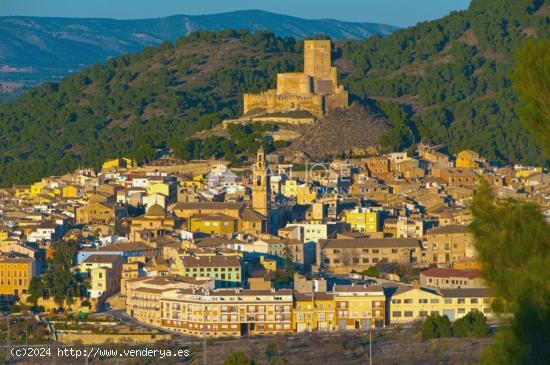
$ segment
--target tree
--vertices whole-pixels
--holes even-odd
[[[473,336],[481,338],[487,336],[489,332],[490,328],[487,322],[486,318],[482,313],[478,312],[469,312],[467,315],[457,320],[453,324],[452,331],[454,337],[464,337]]]
[[[283,248],[283,256],[285,263],[285,267],[287,270],[292,268],[294,260],[293,253],[292,249],[289,244],[285,244]]]
[[[447,316],[433,315],[428,315],[424,321],[421,328],[421,336],[423,340],[427,340],[437,338],[446,337],[450,337],[451,333],[451,324]]]
[[[424,321],[421,328],[421,336],[423,340],[427,340],[435,338],[435,325],[434,320],[432,316],[428,316]]]
[[[470,333],[470,324],[466,315],[453,323],[453,336],[456,337],[468,337]]]
[[[520,103],[519,110],[521,119],[525,126],[530,129],[537,138],[544,148],[547,155],[550,155],[550,39],[543,39],[537,40],[527,39],[523,47],[516,52],[516,68],[513,77],[513,85],[519,97]]]
[[[471,228],[473,232],[479,260],[483,268],[482,274],[498,300],[494,306],[495,311],[502,314],[511,313],[511,317],[506,316],[509,325],[497,333],[496,340],[485,355],[485,362],[493,364],[545,364],[550,363],[550,322],[550,280],[547,271],[550,266],[550,226],[545,220],[536,204],[507,200],[495,201],[487,182],[483,182],[474,195],[472,210],[474,219]]]
[[[451,335],[451,324],[449,319],[446,315],[442,316],[436,315],[434,318],[435,325],[436,329],[436,336],[439,338],[446,337],[450,337]]]
[[[480,338],[485,337],[489,334],[490,328],[490,326],[488,325],[486,317],[481,313],[479,312],[474,312],[469,314],[471,314],[472,321],[471,324],[471,331],[473,335],[473,336],[478,337]]]
[[[550,262],[550,225],[546,222],[538,205],[510,200],[496,201],[485,181],[474,195],[472,210],[474,220],[471,224],[483,276],[492,289],[498,300],[494,307],[497,313],[508,313],[513,315],[504,317],[508,325],[498,332],[495,340],[485,353],[482,360],[487,364],[550,364],[550,289],[550,278],[547,272]],[[536,42],[527,41],[522,51],[517,53],[517,67],[514,74],[513,82],[520,99],[520,114],[523,124],[533,132],[543,144],[546,155],[550,157],[550,43],[547,39]]]
[[[378,267],[376,266],[370,266],[369,268],[363,271],[363,275],[365,275],[371,277],[379,277],[380,275],[380,271]]]
[[[37,276],[34,276],[31,280],[29,284],[29,288],[28,290],[30,295],[28,299],[29,302],[36,306],[39,298],[42,297],[44,287],[42,281],[41,277]]]
[[[233,353],[228,357],[224,360],[223,365],[254,365],[256,364],[254,360],[252,360],[246,356],[243,352],[236,352],[234,353]]]

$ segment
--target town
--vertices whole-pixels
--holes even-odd
[[[250,164],[232,168],[221,160],[179,161],[165,157],[139,167],[132,159],[120,158],[105,162],[99,172],[86,167],[61,176],[51,176],[29,185],[0,189],[0,292],[4,313],[24,312],[73,315],[85,318],[116,311],[153,331],[148,335],[138,334],[140,340],[153,341],[179,335],[210,337],[261,335],[301,332],[363,330],[405,325],[432,315],[446,315],[452,322],[472,312],[480,312],[490,321],[494,319],[491,307],[493,297],[480,275],[473,238],[467,226],[471,221],[470,205],[475,188],[484,180],[496,196],[534,202],[548,212],[549,175],[539,167],[514,166],[496,167],[471,149],[451,156],[440,151],[441,147],[420,144],[417,150],[321,162],[294,164],[275,152],[268,154],[260,147]],[[69,343],[85,336],[64,333],[61,326],[56,337]]]

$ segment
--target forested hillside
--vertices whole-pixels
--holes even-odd
[[[277,38],[271,33],[255,33],[227,31],[215,33],[195,33],[180,39],[174,46],[166,42],[160,47],[146,48],[143,53],[120,56],[102,65],[97,65],[64,79],[58,84],[47,83],[20,96],[17,101],[0,106],[0,183],[4,185],[16,182],[29,182],[46,175],[63,173],[80,165],[99,166],[105,159],[120,156],[131,156],[141,161],[155,156],[155,150],[178,146],[185,136],[189,136],[198,130],[209,128],[225,118],[238,116],[241,112],[241,94],[248,90],[258,91],[272,86],[277,72],[297,69],[301,60],[301,44],[290,38],[285,39]]]
[[[278,38],[269,33],[224,31],[215,33],[199,32],[155,48],[146,48],[143,53],[120,56],[71,76],[56,84],[45,84],[24,94],[16,101],[0,106],[0,185],[35,181],[45,175],[63,173],[80,165],[98,166],[104,159],[125,155],[141,161],[154,156],[155,150],[173,148],[179,156],[230,155],[239,150],[234,141],[212,138],[203,145],[188,142],[188,138],[197,131],[210,128],[225,118],[239,116],[242,108],[241,94],[245,91],[257,91],[274,85],[276,72],[297,70],[302,67],[302,42],[289,38]],[[526,36],[550,37],[550,5],[542,0],[474,0],[469,10],[394,33],[387,37],[373,37],[368,40],[337,42],[333,56],[352,97],[370,108],[382,110],[393,123],[393,130],[380,140],[389,150],[406,148],[421,140],[444,144],[453,152],[465,148],[475,149],[491,159],[502,162],[542,163],[541,150],[532,137],[520,126],[516,111],[516,98],[510,86],[509,76],[513,66],[513,54]],[[258,132],[249,130],[233,134],[238,135]]]
[[[361,99],[373,98],[380,102],[391,115],[396,127],[386,142],[394,148],[402,148],[419,140],[446,145],[452,153],[467,148],[476,150],[492,160],[503,162],[543,163],[540,147],[519,122],[516,107],[517,100],[511,87],[510,76],[514,66],[514,51],[519,48],[527,36],[542,38],[550,37],[550,2],[542,0],[474,0],[467,11],[454,13],[440,20],[420,24],[415,27],[399,31],[386,38],[375,37],[363,42],[347,42],[341,46],[343,59],[348,62],[350,73],[346,79],[351,94]],[[388,101],[401,104],[403,110],[396,110]]]

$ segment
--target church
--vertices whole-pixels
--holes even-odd
[[[277,74],[277,84],[276,89],[271,89],[255,94],[248,93],[244,94],[244,113],[243,118],[265,114],[284,113],[299,111],[309,112],[313,117],[321,117],[331,110],[348,107],[348,93],[342,86],[338,84],[337,69],[331,65],[331,40],[304,40],[304,72],[284,73]]]

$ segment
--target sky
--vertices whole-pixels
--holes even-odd
[[[0,0],[0,16],[13,15],[71,17],[91,17],[125,19],[153,18],[178,14],[197,15],[249,9],[258,9],[310,19],[323,18],[329,18],[347,21],[352,21],[382,23],[402,27],[411,26],[420,21],[430,20],[442,17],[454,10],[463,10],[467,8],[471,0],[253,0],[92,0]]]

